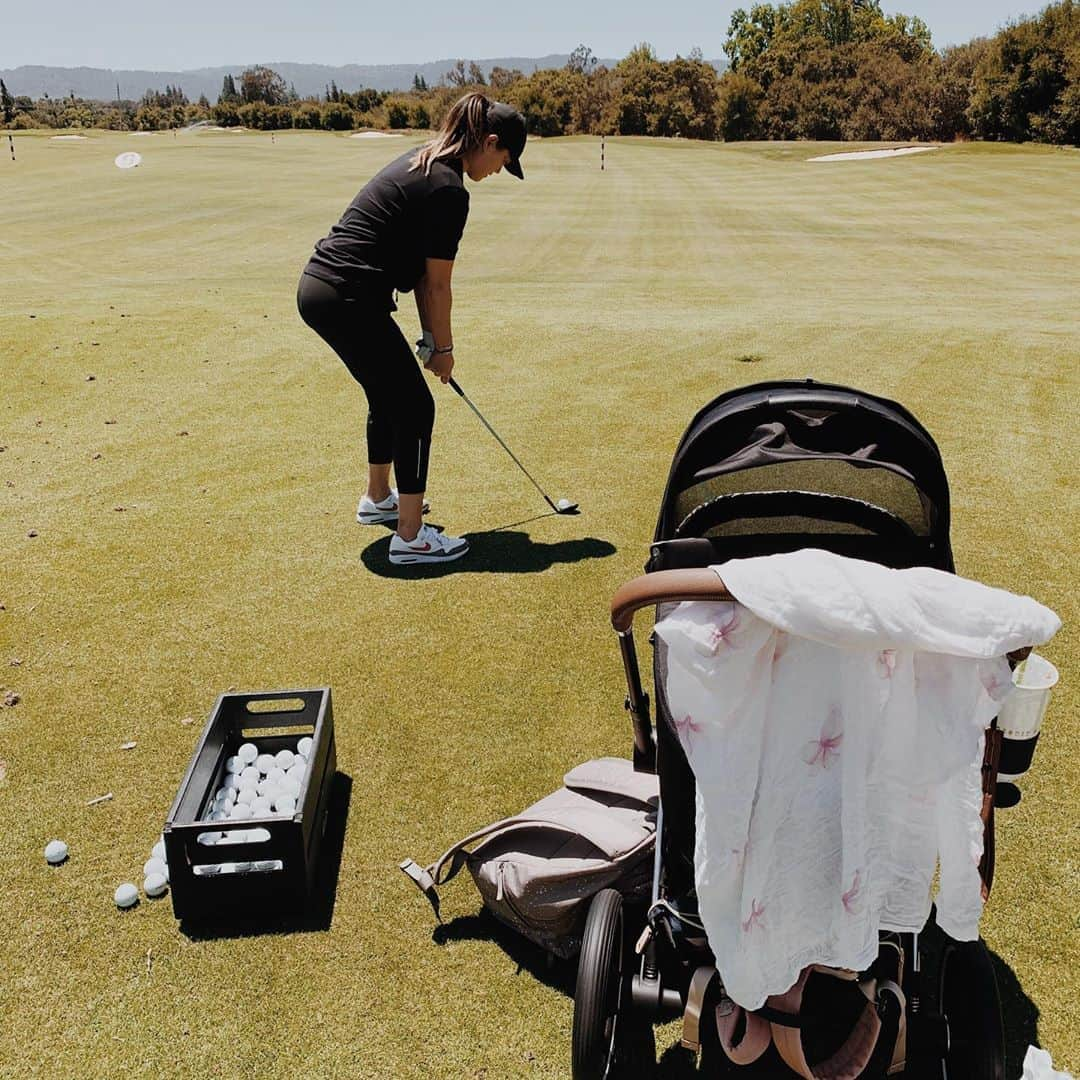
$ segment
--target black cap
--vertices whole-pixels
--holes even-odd
[[[500,102],[492,102],[487,114],[488,130],[497,136],[500,147],[509,151],[510,159],[506,167],[507,171],[518,178],[523,180],[523,173],[520,163],[520,157],[526,146],[526,123],[524,117],[511,106]]]

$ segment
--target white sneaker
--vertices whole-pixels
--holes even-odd
[[[391,488],[390,495],[380,502],[373,501],[367,494],[362,496],[357,507],[356,520],[362,524],[376,524],[396,520],[398,516],[398,492],[396,488]],[[423,503],[422,512],[426,513],[431,508],[429,503],[426,499]]]
[[[391,540],[389,551],[389,559],[392,564],[398,565],[418,563],[433,563],[453,561],[466,554],[470,548],[466,539],[447,536],[429,525],[423,524],[414,540],[406,541],[395,533]]]

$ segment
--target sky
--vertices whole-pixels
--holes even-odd
[[[9,3],[0,38],[0,70],[30,64],[175,71],[206,67],[284,61],[330,64],[418,63],[460,57],[475,59],[567,53],[583,42],[599,57],[620,58],[640,41],[649,41],[663,59],[699,46],[707,58],[721,58],[730,12],[743,4],[714,0],[549,0],[526,4],[501,0],[413,0],[409,3],[366,0],[228,0],[192,0],[167,4],[134,0],[52,0],[48,3]],[[928,23],[938,47],[990,34],[1012,17],[1037,12],[1046,0],[884,0],[885,11],[918,15]]]

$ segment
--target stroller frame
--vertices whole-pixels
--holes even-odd
[[[694,905],[692,864],[694,781],[683,751],[670,729],[658,655],[655,659],[656,727],[642,682],[633,634],[634,613],[684,601],[734,600],[710,566],[732,558],[817,546],[895,567],[922,565],[952,571],[948,485],[935,442],[918,421],[898,404],[848,388],[811,382],[765,382],[721,395],[695,415],[674,455],[645,574],[624,584],[611,599],[611,614],[626,677],[635,769],[660,774],[651,902],[645,913],[630,911],[613,889],[594,897],[585,925],[575,998],[573,1080],[606,1080],[650,1074],[656,1059],[652,1022],[684,1016],[684,1048],[702,1051],[702,1067],[714,1075],[789,1077],[800,1075],[767,1056],[757,1065],[733,1066],[719,1050],[712,1012],[712,957]],[[881,995],[877,1003],[884,1030],[896,1038],[899,1010],[905,1014],[907,1051],[903,1075],[925,1080],[1004,1080],[1004,1037],[991,957],[983,942],[954,942],[936,927],[932,918],[922,934],[883,934],[878,985],[902,983],[902,993]],[[748,469],[788,477],[808,463],[824,461],[846,485],[863,470],[885,471],[916,492],[900,510],[849,490],[811,491],[754,480],[742,491],[736,476]],[[983,768],[984,853],[980,866],[985,897],[989,897],[994,867],[994,805],[1001,736],[994,723],[988,730]],[[868,1080],[891,1073],[888,1058],[876,1054],[862,1076]],[[806,527],[816,520],[827,527],[808,544]],[[750,518],[766,523],[764,533],[745,531]],[[631,919],[640,916],[644,927],[637,933]]]

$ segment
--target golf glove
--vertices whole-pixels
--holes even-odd
[[[417,349],[416,353],[423,366],[427,366],[435,352],[435,341],[433,333],[424,329],[421,339],[416,342]]]

